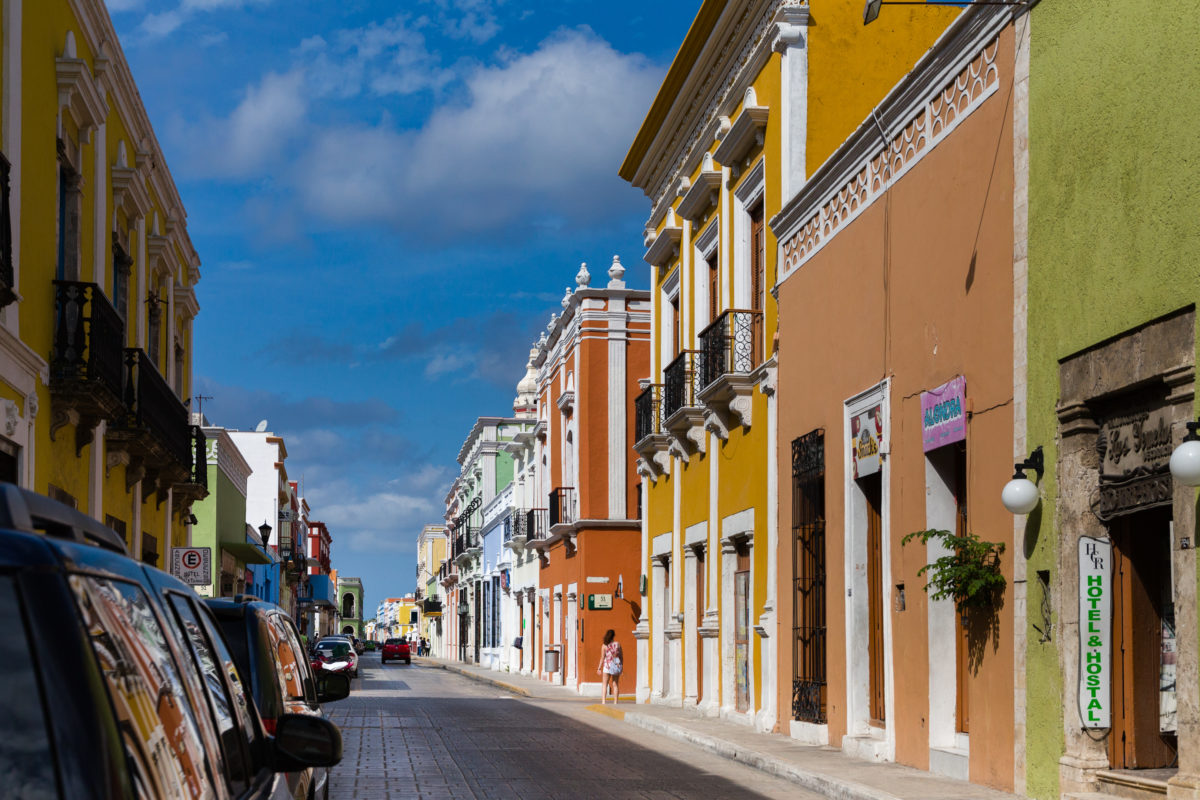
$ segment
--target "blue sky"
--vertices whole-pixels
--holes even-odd
[[[287,441],[289,474],[302,482],[314,515],[330,524],[337,569],[363,578],[368,606],[414,587],[415,539],[423,523],[441,521],[444,495],[457,472],[456,455],[476,416],[508,413],[529,349],[583,260],[599,276],[619,253],[635,286],[649,281],[640,238],[649,202],[615,173],[701,0],[517,2],[498,0],[106,0],[187,212],[189,232],[203,262],[196,327],[195,385],[211,423],[250,430],[262,418]]]

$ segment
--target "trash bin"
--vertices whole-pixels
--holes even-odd
[[[557,673],[559,670],[559,651],[556,649],[546,649],[544,655],[544,671],[548,673]]]

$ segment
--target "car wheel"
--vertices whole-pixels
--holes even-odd
[[[411,657],[410,659],[406,659],[405,664],[407,665],[411,665]]]

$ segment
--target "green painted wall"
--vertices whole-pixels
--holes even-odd
[[[502,451],[497,454],[495,464],[496,483],[495,492],[498,494],[504,490],[512,481],[514,477],[514,462],[512,456],[506,452]]]
[[[1092,0],[1043,0],[1032,12],[1030,63],[1030,114],[1028,413],[1027,442],[1045,447],[1047,469],[1042,485],[1042,506],[1029,519],[1026,540],[1030,583],[1027,663],[1027,794],[1037,798],[1058,798],[1058,761],[1063,752],[1063,689],[1054,642],[1040,644],[1033,611],[1040,602],[1032,578],[1040,568],[1055,571],[1057,538],[1053,516],[1056,495],[1055,446],[1059,359],[1196,302],[1200,294],[1200,224],[1200,60],[1196,56],[1200,17],[1160,0],[1127,0],[1118,14],[1100,13]]]

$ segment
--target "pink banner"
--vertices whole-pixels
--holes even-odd
[[[966,428],[965,377],[959,376],[933,390],[921,394],[923,442],[925,452],[966,439]]]

